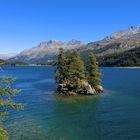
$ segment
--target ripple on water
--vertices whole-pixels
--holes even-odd
[[[140,136],[139,129],[140,131],[140,112],[139,114],[140,106],[140,101],[139,103],[140,95],[140,85],[139,87],[140,79],[140,70],[129,70],[123,69],[123,72],[121,69],[103,68],[103,85],[107,89],[104,94],[97,96],[85,96],[69,97],[57,96],[54,92],[55,86],[53,78],[53,73],[54,67],[8,67],[4,68],[6,75],[10,75],[18,78],[15,84],[16,87],[22,89],[21,94],[18,95],[13,99],[18,102],[25,103],[25,109],[20,111],[10,110],[10,116],[6,119],[5,124],[10,136],[10,140],[79,140],[123,140],[127,139],[132,140],[139,140]]]

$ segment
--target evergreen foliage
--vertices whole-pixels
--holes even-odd
[[[55,74],[56,82],[61,84],[65,83],[66,79],[66,58],[63,48],[60,48],[59,51],[59,53],[57,61],[55,64],[57,66],[55,72]]]
[[[13,102],[11,98],[16,94],[20,92],[16,89],[12,87],[12,85],[15,79],[11,78],[0,78],[0,122],[2,123],[3,119],[4,117],[8,115],[7,109],[10,108],[20,109],[22,108],[22,104],[18,104],[14,102]],[[8,140],[8,135],[7,131],[3,128],[2,124],[1,124],[0,127],[0,140]]]
[[[81,80],[85,80],[86,76],[85,78],[84,64],[80,57],[80,56],[76,50],[69,50],[68,52],[67,50],[66,57],[66,77],[67,81],[66,79],[67,88],[70,89],[71,89],[72,93],[81,92],[79,88],[79,87]]]
[[[97,89],[98,87],[101,83],[100,76],[100,72],[98,68],[98,63],[97,63],[95,55],[92,53],[90,53],[88,57],[87,65],[86,66],[87,74],[87,78],[89,83],[93,88]]]
[[[10,65],[10,62],[8,62],[4,60],[1,60],[0,58],[0,65]]]
[[[5,60],[1,60],[0,58],[0,66],[6,66],[4,65],[8,66],[6,65],[11,66],[26,66],[27,65],[28,67],[28,63],[23,62],[19,61],[11,62]]]
[[[99,64],[102,66],[111,66],[109,67],[116,66],[140,66],[140,47],[138,48],[132,49],[124,52],[111,54],[112,55],[106,55],[98,58]]]
[[[66,53],[67,58],[66,56],[67,60],[67,78],[70,80],[74,81],[78,79],[84,80],[85,78],[84,64],[83,61],[82,61],[80,56],[76,50],[71,50]]]

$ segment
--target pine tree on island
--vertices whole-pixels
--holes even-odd
[[[56,82],[58,85],[57,91],[61,94],[70,95],[75,95],[80,94],[87,95],[91,95],[95,94],[100,91],[99,88],[101,89],[100,82],[100,76],[99,71],[97,65],[96,58],[94,60],[96,61],[92,63],[93,60],[90,57],[92,56],[89,56],[89,65],[88,65],[85,67],[84,63],[81,58],[77,51],[73,49],[66,52],[61,48],[59,51],[58,60],[57,58],[55,74],[56,78]],[[92,65],[96,65],[96,66],[92,66]],[[90,76],[92,76],[91,78],[90,80]],[[92,73],[96,72],[95,73],[95,74]]]
[[[56,64],[55,65],[57,66],[55,71],[55,75],[56,83],[60,84],[64,84],[66,81],[66,76],[67,78],[66,72],[67,68],[66,67],[66,58],[63,48],[60,48],[59,51],[59,53]]]
[[[87,79],[92,88],[93,88],[98,91],[103,90],[101,86],[101,78],[100,80],[101,73],[99,69],[98,68],[98,61],[97,63],[96,58],[94,54],[92,53],[90,53],[88,57],[87,66],[86,65],[87,75]]]

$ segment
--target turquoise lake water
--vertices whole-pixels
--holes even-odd
[[[8,76],[17,78],[17,79],[14,85],[17,88],[23,90],[13,99],[17,102],[22,102],[25,106],[24,110],[17,111],[15,110],[10,110],[9,117],[5,121],[5,127],[8,131],[10,136],[10,140],[140,140],[140,69],[105,68],[101,68],[102,72],[102,82],[105,89],[106,89],[104,94],[96,96],[62,97],[55,94],[56,85],[54,81],[54,68],[50,66],[46,67],[3,67],[3,71],[0,71],[0,76]]]

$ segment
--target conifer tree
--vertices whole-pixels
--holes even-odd
[[[71,50],[66,53],[67,59],[67,81],[69,88],[70,89],[74,92],[76,93],[80,91],[78,90],[82,90],[80,89],[79,88],[80,84],[82,84],[79,82],[86,79],[85,72],[85,70],[83,61],[82,61],[80,56],[76,50]]]
[[[77,80],[78,79],[85,79],[85,72],[84,65],[83,61],[82,61],[80,56],[76,50],[71,50],[67,52],[67,66],[68,70],[67,73],[67,77],[73,81]]]
[[[87,75],[87,79],[89,83],[93,88],[97,89],[98,87],[98,85],[99,87],[101,83],[100,76],[101,75],[99,70],[98,67],[98,63],[97,63],[95,55],[92,53],[90,53],[88,57],[87,66],[86,64]]]
[[[63,48],[60,48],[59,51],[59,53],[56,64],[55,63],[56,67],[55,74],[56,82],[60,84],[61,84],[65,83],[66,79],[66,59],[65,54]]]
[[[0,125],[1,123],[2,122],[4,117],[7,116],[8,112],[7,113],[7,108],[14,108],[18,109],[22,108],[22,105],[20,104],[18,104],[12,101],[11,97],[18,93],[19,92],[18,90],[11,87],[12,84],[14,80],[13,78],[0,78]],[[0,140],[8,140],[8,134],[6,130],[2,128],[4,127],[1,124],[0,126]]]

